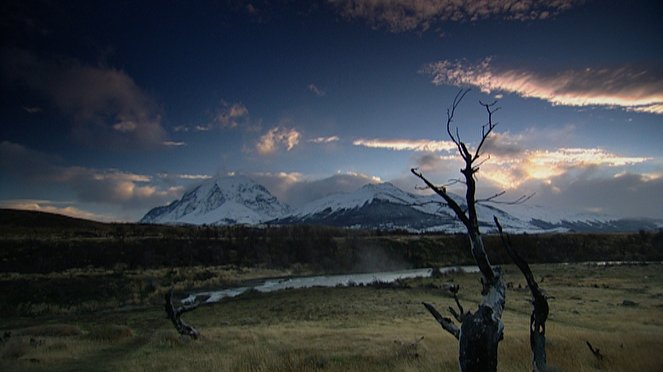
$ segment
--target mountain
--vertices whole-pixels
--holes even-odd
[[[353,192],[333,194],[311,202],[296,210],[292,210],[280,202],[262,186],[243,176],[214,178],[206,181],[169,205],[152,209],[140,222],[148,223],[185,224],[215,224],[219,225],[240,224],[310,224],[357,228],[393,230],[400,229],[416,232],[464,232],[465,228],[446,205],[441,204],[441,198],[436,195],[418,195],[406,192],[390,183],[368,184]],[[567,211],[557,211],[528,203],[516,205],[500,204],[488,205],[480,204],[476,206],[480,225],[486,233],[494,229],[493,216],[497,216],[503,226],[511,232],[594,231],[631,231],[641,229],[655,229],[661,226],[657,221],[639,220],[620,220],[597,214],[574,214]],[[449,194],[461,207],[465,208],[464,198],[458,195]]]
[[[464,227],[449,208],[440,203],[441,199],[436,195],[417,195],[403,191],[390,183],[369,184],[352,193],[331,195],[307,204],[294,213],[272,222],[279,224],[317,224],[375,229],[404,229],[412,231],[435,231],[458,232],[464,231]],[[492,216],[497,215],[506,227],[519,230],[539,230],[536,226],[513,217],[499,209],[488,206],[478,205],[477,210],[480,220],[480,225],[493,227]],[[452,194],[450,195],[462,206],[466,205],[460,196]]]
[[[166,206],[157,207],[149,211],[139,222],[143,223],[188,224],[213,224],[220,225],[243,224],[258,224],[275,219],[289,212],[289,207],[279,202],[267,189],[246,177],[237,175],[238,176],[221,176],[207,180],[182,196],[181,200],[177,200]]]

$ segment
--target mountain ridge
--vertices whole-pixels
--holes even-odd
[[[390,183],[368,184],[353,192],[332,194],[312,201],[297,209],[290,208],[287,204],[282,203],[263,186],[243,175],[221,176],[205,181],[186,193],[181,198],[167,205],[153,208],[139,222],[143,223],[231,225],[235,224],[266,225],[310,224],[342,227],[390,230],[406,230],[412,232],[464,232],[464,226],[441,201],[437,195],[420,195],[407,192]],[[616,219],[603,215],[577,214],[556,214],[545,208],[530,204],[512,205],[495,205],[477,204],[480,225],[487,231],[494,229],[493,216],[497,216],[504,227],[513,232],[600,231],[630,231],[642,228],[653,229],[663,226],[655,221],[632,219]],[[449,193],[463,208],[465,204],[463,197]]]

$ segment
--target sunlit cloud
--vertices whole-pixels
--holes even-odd
[[[384,181],[378,176],[374,176],[367,174],[359,172],[351,171],[344,171],[338,170],[336,175],[346,175],[369,181],[368,183],[381,183]]]
[[[428,152],[451,151],[457,148],[452,141],[438,141],[423,139],[416,140],[402,139],[357,139],[353,141],[353,145],[371,148],[386,149],[397,151],[417,151]]]
[[[106,222],[112,221],[113,217],[98,214],[80,209],[70,204],[74,204],[75,203],[65,202],[59,202],[44,200],[38,200],[21,199],[17,200],[4,200],[0,201],[0,208],[16,209],[59,214],[71,217]]]
[[[523,97],[542,99],[555,105],[574,106],[593,106],[616,107],[630,111],[663,114],[663,72],[659,69],[649,69],[626,66],[615,68],[589,68],[578,70],[570,70],[554,73],[544,73],[519,69],[498,68],[493,66],[491,59],[488,58],[477,64],[444,60],[428,65],[421,71],[432,74],[432,84],[476,87],[486,93],[500,92],[516,94]]]
[[[574,169],[584,169],[594,167],[622,167],[642,163],[652,159],[648,157],[632,157],[615,154],[599,148],[562,148],[554,150],[525,150],[520,153],[507,156],[494,155],[481,168],[480,176],[505,189],[514,189],[526,182],[533,180],[545,181],[555,177],[563,175]]]
[[[288,151],[292,150],[299,142],[301,135],[297,130],[280,126],[272,128],[265,134],[261,137],[256,145],[256,149],[260,155],[269,155],[275,153],[280,148],[284,148]]]
[[[492,18],[522,21],[547,19],[584,1],[580,0],[532,0],[528,1],[508,0],[439,0],[435,1],[423,0],[329,0],[345,18],[352,19],[358,18],[367,20],[373,27],[386,27],[393,32],[400,32],[418,29],[425,31],[438,22],[449,21],[459,22],[468,21],[475,21]]]
[[[326,92],[321,89],[314,84],[312,83],[310,83],[307,87],[308,90],[314,94],[319,97],[325,96],[326,94]]]
[[[151,206],[172,200],[180,196],[185,189],[179,185],[167,185],[160,183],[153,176],[114,169],[101,169],[78,166],[69,166],[63,165],[58,157],[32,150],[21,145],[5,141],[0,143],[0,171],[5,175],[12,178],[19,183],[34,185],[47,185],[51,187],[55,184],[61,185],[63,189],[72,191],[77,197],[76,201],[114,204],[129,209]]]
[[[319,137],[308,140],[308,142],[319,144],[322,144],[336,142],[340,140],[341,139],[337,136],[331,136],[327,137]]]

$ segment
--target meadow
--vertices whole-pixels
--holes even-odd
[[[386,371],[457,371],[457,342],[439,326],[422,305],[422,301],[433,302],[441,311],[454,303],[446,288],[453,283],[461,285],[460,300],[466,309],[475,309],[480,292],[477,274],[451,273],[437,278],[413,279],[392,284],[358,287],[298,289],[266,294],[252,292],[200,308],[182,317],[201,331],[201,339],[195,340],[179,337],[160,305],[128,306],[103,310],[45,313],[28,317],[5,317],[0,320],[0,331],[12,333],[0,344],[0,371],[162,370],[192,371],[205,370],[244,371]],[[549,296],[551,309],[546,333],[549,365],[560,371],[657,371],[663,368],[663,267],[660,263],[623,265],[565,264],[532,264],[532,269]],[[499,371],[531,371],[528,331],[530,309],[529,292],[522,277],[513,265],[505,265],[504,270],[509,287],[505,315],[505,339],[500,343]],[[249,279],[272,276],[278,272],[247,269],[239,272],[217,267],[212,271],[220,283],[227,277]],[[605,359],[599,361],[587,348],[586,340],[599,349]],[[182,277],[203,269],[180,269]]]
[[[452,273],[439,277],[351,287],[298,289],[271,293],[250,292],[189,312],[182,317],[201,331],[200,340],[179,337],[164,311],[164,294],[172,287],[179,298],[195,291],[247,285],[267,278],[469,264],[473,262],[465,235],[417,234],[339,229],[315,226],[251,227],[198,227],[127,224],[105,224],[34,212],[0,210],[0,371],[172,371],[368,371],[457,371],[458,343],[442,329],[420,303],[426,300],[443,312],[454,303],[447,289],[452,283],[461,285],[459,296],[466,310],[475,310],[480,291],[478,274]],[[637,233],[512,235],[513,246],[531,263],[536,278],[551,298],[547,334],[548,364],[561,371],[663,371],[663,231],[641,231]],[[504,371],[531,371],[529,344],[530,294],[521,275],[510,262],[496,236],[485,235],[487,249],[493,263],[503,264],[508,288],[505,315],[505,338],[500,344],[499,370]],[[603,266],[581,262],[604,260],[650,262]],[[586,345],[587,340],[605,357],[598,361]]]

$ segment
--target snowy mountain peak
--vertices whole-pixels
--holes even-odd
[[[155,208],[148,212],[141,221],[145,223],[229,224],[314,224],[350,227],[388,229],[402,229],[421,232],[430,231],[463,232],[465,228],[437,194],[422,195],[406,192],[390,183],[368,184],[352,192],[333,194],[311,202],[292,212],[287,205],[282,204],[265,188],[244,175],[234,176],[221,176],[204,181],[169,205]],[[580,231],[619,231],[630,226],[643,226],[632,222],[628,225],[605,216],[571,214],[567,212],[557,213],[547,208],[529,204],[519,205],[489,205],[477,204],[477,213],[482,231],[487,232],[494,229],[493,216],[497,216],[504,227],[511,232]],[[465,202],[463,197],[449,193],[451,197],[463,207]]]
[[[257,224],[277,218],[289,212],[289,207],[281,203],[263,186],[242,175],[220,176],[205,181],[183,195],[181,199],[173,202],[169,205],[155,208],[148,212],[141,221],[145,223],[179,223],[202,224]]]

